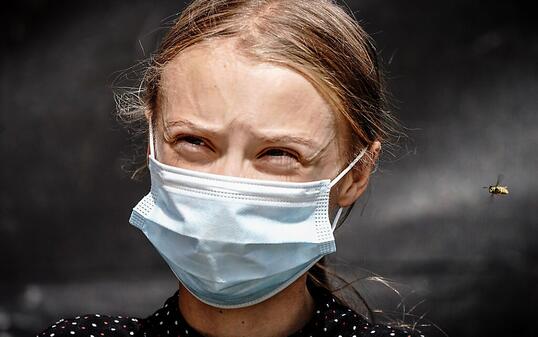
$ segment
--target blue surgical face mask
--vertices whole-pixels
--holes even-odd
[[[366,148],[333,180],[328,179],[310,182],[286,182],[251,179],[205,173],[166,165],[156,160],[154,156],[153,138],[150,130],[150,145],[149,168],[151,176],[151,191],[134,207],[129,222],[139,228],[159,252],[184,287],[202,302],[219,308],[235,308],[248,306],[264,301],[284,289],[306,272],[325,255],[335,252],[336,248],[333,231],[343,209],[339,208],[332,225],[329,216],[329,191],[364,155]]]

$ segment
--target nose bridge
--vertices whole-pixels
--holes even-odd
[[[220,174],[230,176],[243,177],[247,177],[247,172],[245,152],[238,144],[231,144],[227,150],[223,155],[220,161],[219,168]]]
[[[221,156],[219,167],[220,174],[230,176],[249,178],[255,178],[248,175],[252,173],[249,169],[249,158],[253,141],[251,130],[251,124],[239,115],[231,119],[226,122],[227,136],[226,147]]]

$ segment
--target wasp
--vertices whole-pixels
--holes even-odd
[[[499,185],[501,182],[503,178],[503,175],[499,175],[497,179],[497,181],[495,185],[488,186],[484,186],[483,188],[487,188],[489,193],[491,193],[493,195],[505,195],[509,194],[508,186],[503,186]]]

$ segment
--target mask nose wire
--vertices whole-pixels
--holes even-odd
[[[367,146],[361,150],[361,151],[353,161],[336,177],[331,181],[329,185],[328,184],[329,189],[333,187],[334,185],[338,183],[338,181],[350,171],[354,166],[363,156],[367,150]],[[343,209],[344,208],[339,206],[337,213],[335,217],[331,226],[331,230],[334,232],[335,229],[341,216]]]

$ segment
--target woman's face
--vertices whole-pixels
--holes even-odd
[[[163,69],[156,125],[156,155],[158,160],[168,165],[217,174],[258,179],[300,182],[334,178],[345,166],[341,137],[337,131],[343,129],[328,105],[322,97],[304,77],[289,69],[266,63],[255,63],[235,53],[232,40],[223,40],[204,44],[199,44],[184,51]]]

